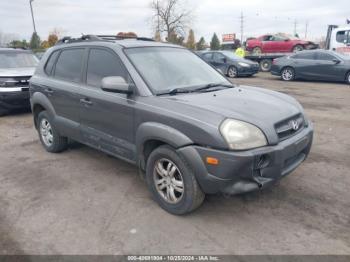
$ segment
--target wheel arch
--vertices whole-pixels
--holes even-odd
[[[136,132],[136,139],[137,161],[140,168],[144,171],[146,164],[147,160],[151,152],[156,148],[162,145],[168,145],[176,149],[183,147],[187,145],[193,144],[193,141],[188,137],[178,130],[172,127],[162,124],[154,122],[146,122],[139,126]]]
[[[37,117],[41,111],[47,111],[50,116],[55,116],[55,111],[51,103],[47,97],[44,94],[40,93],[36,92],[38,93],[34,93],[31,99],[31,104],[33,115],[35,127],[37,128]]]

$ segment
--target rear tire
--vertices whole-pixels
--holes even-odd
[[[236,78],[238,75],[238,71],[236,67],[234,66],[230,66],[227,72],[227,76],[231,78]]]
[[[188,213],[199,207],[202,203],[205,197],[197,182],[194,174],[188,165],[170,146],[165,145],[157,148],[151,153],[147,161],[146,172],[146,179],[149,189],[155,200],[162,208],[168,212],[176,215],[180,215]]]
[[[252,53],[255,55],[260,55],[262,53],[262,49],[259,47],[255,47],[254,49],[253,47]]]
[[[264,59],[262,60],[261,60],[259,64],[260,64],[260,70],[263,72],[269,72],[271,70],[272,64],[272,60],[270,59]]]
[[[303,51],[304,49],[305,48],[301,45],[297,45],[293,47],[292,52],[296,53],[297,52]]]
[[[55,153],[61,152],[66,149],[68,144],[68,140],[67,138],[60,135],[53,124],[53,122],[51,118],[46,111],[43,111],[39,113],[37,121],[39,137],[41,142],[43,146],[48,152]]]
[[[295,78],[295,70],[293,68],[289,67],[284,67],[286,68],[283,68],[281,72],[281,76],[282,80],[287,81],[293,81]]]

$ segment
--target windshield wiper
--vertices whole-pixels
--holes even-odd
[[[157,93],[157,96],[164,95],[174,95],[180,93],[189,93],[192,91],[185,88],[174,88],[163,92],[161,92]]]
[[[232,88],[235,86],[231,84],[219,83],[211,83],[204,85],[192,91],[201,91],[209,89],[215,87],[223,87]]]

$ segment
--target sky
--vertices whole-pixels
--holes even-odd
[[[307,38],[313,40],[325,36],[328,24],[345,24],[346,19],[350,17],[350,9],[349,0],[314,0],[310,1],[302,0],[240,0],[180,0],[185,2],[187,7],[192,10],[193,18],[190,26],[194,29],[196,40],[203,36],[208,43],[212,35],[215,31],[219,37],[225,33],[236,33],[240,39],[240,16],[243,12],[244,20],[244,38],[248,36],[257,36],[267,33],[275,33],[279,32],[294,33],[295,20],[297,24],[297,32],[301,38],[305,37],[306,26],[308,22]],[[150,0],[34,0],[33,7],[37,31],[41,38],[45,39],[54,28],[58,28],[64,35],[73,36],[78,36],[82,34],[115,34],[121,31],[131,31],[136,32],[138,36],[153,37],[151,18]],[[0,32],[4,34],[14,34],[14,38],[29,39],[33,31],[33,27],[31,18],[29,0],[0,0]]]

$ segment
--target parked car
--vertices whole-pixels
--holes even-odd
[[[239,76],[251,76],[259,72],[259,64],[243,58],[236,55],[231,51],[202,51],[197,53],[202,59],[209,63],[229,77],[233,78]]]
[[[43,147],[49,152],[60,152],[67,148],[67,138],[72,139],[137,165],[144,173],[149,189],[157,203],[168,212],[175,214],[187,213],[199,207],[206,195],[220,192],[235,194],[257,190],[270,185],[289,174],[306,159],[312,144],[313,128],[299,103],[290,96],[260,88],[233,85],[220,73],[189,50],[178,46],[150,41],[141,38],[113,41],[111,37],[90,35],[77,39],[66,38],[46,52],[30,82],[31,105],[36,129]]]
[[[27,50],[7,48],[0,48],[0,116],[9,112],[14,109],[26,108],[30,108],[29,97],[29,79],[34,74],[35,68],[38,63],[38,59],[34,56],[32,52]]]
[[[299,39],[300,38],[293,37],[286,35],[277,34],[275,35],[264,35],[254,39],[247,40],[246,45],[246,50],[251,52],[254,54],[268,53],[289,52],[296,52],[301,51],[305,49],[313,49],[318,48],[316,44],[312,42]]]
[[[321,50],[314,50],[310,51],[304,51],[293,55],[280,58],[274,60],[272,65],[271,72],[274,75],[281,76],[282,80],[289,81],[296,79],[318,80],[346,82],[350,85],[350,56],[344,55],[333,51]]]

